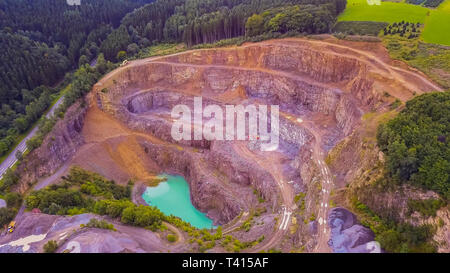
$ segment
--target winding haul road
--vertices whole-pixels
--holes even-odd
[[[18,160],[16,157],[16,153],[20,151],[22,153],[26,152],[28,148],[27,147],[26,142],[37,134],[38,130],[38,125],[36,125],[22,141],[17,145],[15,149],[13,149],[3,162],[0,165],[0,179],[2,178],[6,171],[14,165]],[[59,105],[63,102],[65,96],[61,96],[55,104],[53,105],[45,116],[48,118],[50,118]]]
[[[312,162],[316,164],[320,173],[321,188],[320,197],[319,195],[320,205],[316,219],[318,223],[317,238],[317,244],[315,250],[317,252],[331,252],[328,242],[330,234],[330,230],[327,226],[327,222],[331,191],[333,188],[333,177],[327,165],[323,160],[325,156],[324,152],[321,146],[322,139],[319,130],[313,122],[308,120],[304,120],[295,116],[285,113],[281,113],[282,116],[293,122],[297,125],[303,127],[314,136],[314,141],[311,143],[312,147],[311,151],[312,153],[311,158]]]

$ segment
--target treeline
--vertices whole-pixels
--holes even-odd
[[[149,42],[155,44],[163,42],[182,42],[190,46],[203,43],[213,43],[219,40],[248,35],[254,35],[266,33],[295,31],[301,33],[321,33],[328,32],[335,21],[338,14],[344,10],[346,5],[346,0],[205,0],[158,0],[146,5],[125,16],[120,27],[110,34],[100,48],[108,60],[119,60],[118,55],[121,51],[127,52],[129,45],[138,46]],[[254,18],[248,22],[250,17]]]
[[[386,166],[389,177],[393,182],[402,183],[410,183],[428,190],[432,190],[438,193],[446,200],[450,200],[450,92],[430,93],[419,96],[407,102],[405,108],[401,111],[397,117],[387,123],[380,126],[377,133],[377,140],[379,146],[386,156]]]
[[[116,65],[106,61],[101,52],[98,57],[95,67],[93,67],[87,64],[81,66],[73,75],[70,80],[70,84],[62,91],[64,94],[64,99],[62,104],[56,109],[55,109],[53,117],[50,118],[42,117],[38,125],[39,127],[38,132],[35,136],[27,141],[26,145],[30,151],[40,146],[44,139],[47,133],[49,133],[59,118],[63,117],[64,113],[67,108],[90,91],[95,83],[106,73],[114,69]]]
[[[255,14],[248,18],[246,25],[246,35],[251,36],[255,36],[272,32],[286,33],[291,31],[303,33],[322,33],[329,32],[335,21],[336,15],[336,7],[332,5],[327,5],[315,6],[311,5],[303,6],[295,5],[267,10],[260,14]]]
[[[50,87],[56,85],[70,69],[92,62],[98,56],[102,42],[114,28],[120,25],[120,21],[125,14],[142,5],[152,0],[95,0],[85,1],[79,6],[69,6],[65,0],[0,0],[0,156],[8,152],[17,141],[17,136],[29,129],[32,124],[46,111],[54,98],[52,95],[58,91]]]

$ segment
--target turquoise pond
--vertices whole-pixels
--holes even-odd
[[[199,228],[214,228],[213,224],[213,220],[208,218],[205,214],[196,209],[192,204],[190,198],[190,191],[188,183],[182,176],[177,176],[164,174],[160,177],[166,177],[167,181],[159,183],[157,187],[147,187],[146,191],[143,193],[142,197],[146,202],[147,204],[158,207],[161,211],[167,215],[173,215],[179,217],[193,226]]]

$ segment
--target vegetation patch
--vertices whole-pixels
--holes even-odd
[[[103,220],[99,220],[95,218],[93,218],[85,225],[82,224],[81,227],[95,228],[104,229],[115,231],[116,231],[114,225],[102,219]]]
[[[347,0],[347,6],[343,13],[338,17],[338,21],[369,21],[393,23],[402,20],[413,22],[425,23],[425,19],[430,9],[421,6],[405,3],[383,2],[379,5],[369,5],[366,0]]]
[[[177,238],[176,235],[172,234],[168,234],[167,237],[166,237],[169,242],[172,242],[170,243],[176,242]]]
[[[333,32],[338,33],[342,33],[350,35],[367,35],[376,36],[385,28],[390,24],[384,22],[362,21],[341,21],[337,22],[333,29]]]
[[[386,123],[380,125],[377,134],[377,140],[379,148],[386,154],[386,167],[389,177],[393,183],[410,183],[428,190],[432,190],[438,193],[447,201],[450,197],[450,91],[439,93],[430,93],[419,96],[407,102],[405,108],[400,112],[398,116]]]
[[[43,247],[44,254],[45,253],[54,253],[57,249],[59,247],[57,242],[53,240],[51,240],[47,242]]]
[[[0,226],[1,228],[4,226],[8,225],[14,218],[17,212],[17,210],[10,209],[6,208],[0,208]]]
[[[420,200],[414,200],[412,199],[408,200],[408,213],[410,216],[413,212],[417,211],[422,215],[426,217],[435,217],[437,212],[441,207],[445,205],[444,201],[440,199],[436,199],[430,198],[432,199]]]
[[[383,219],[377,215],[366,205],[362,203],[355,197],[353,197],[351,202],[354,209],[357,213],[362,225],[370,228],[375,234],[375,240],[379,242],[382,248],[388,252],[403,252],[401,253],[414,252],[421,253],[436,252],[436,245],[432,238],[435,232],[435,228],[429,225],[414,226],[409,224],[396,222]]]
[[[383,37],[383,43],[389,51],[389,53],[392,58],[404,61],[410,65],[420,70],[426,74],[432,79],[445,88],[450,88],[450,48],[421,42],[419,38],[408,39],[407,37],[402,37],[398,34],[394,35],[388,35]]]
[[[392,35],[399,34],[400,37],[406,37],[409,39],[415,38],[419,37],[421,30],[420,30],[422,25],[419,23],[401,21],[397,23],[397,22],[387,26],[383,29],[383,35]]]

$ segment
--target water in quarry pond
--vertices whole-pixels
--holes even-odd
[[[199,228],[214,228],[213,224],[213,220],[208,218],[205,214],[196,209],[191,203],[189,186],[184,177],[164,174],[160,175],[167,178],[167,181],[159,183],[157,187],[148,187],[142,196],[147,204],[158,207],[164,214],[169,215],[171,214],[180,218],[189,223],[193,226]]]

